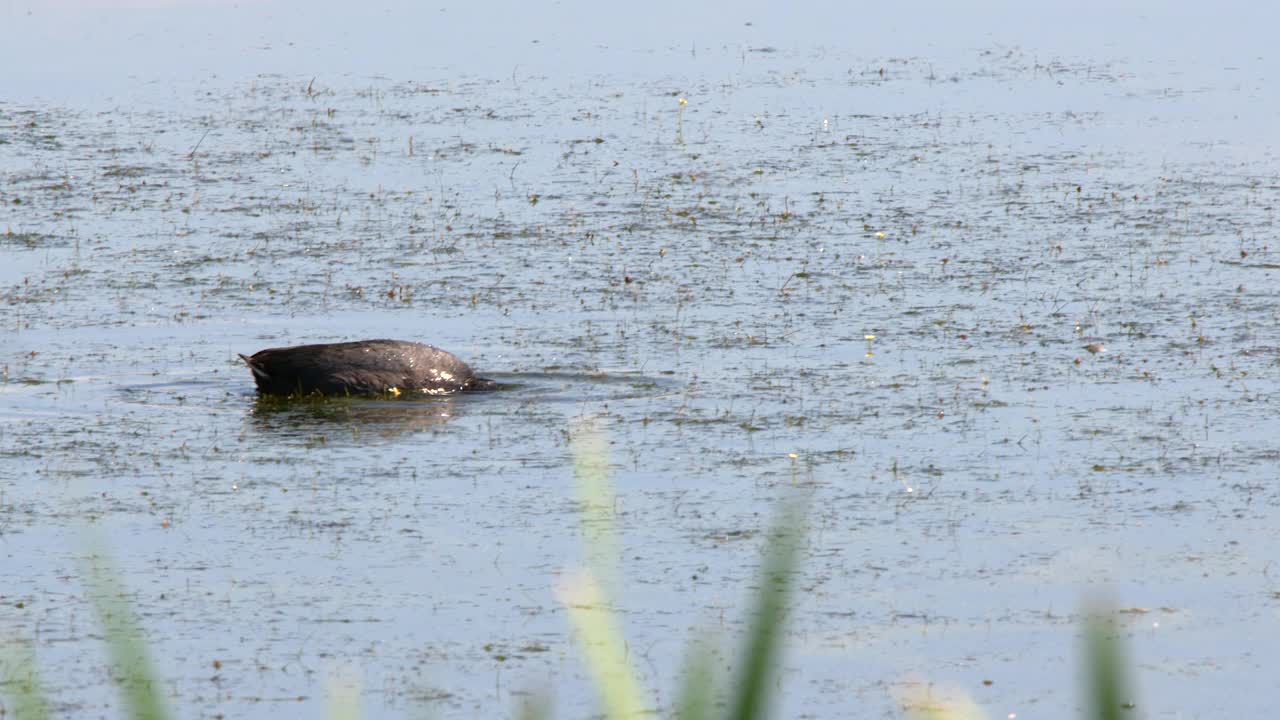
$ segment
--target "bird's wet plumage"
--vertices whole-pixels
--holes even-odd
[[[380,339],[344,343],[318,344],[266,349],[249,356],[240,356],[252,371],[259,393],[280,396],[309,395],[447,394],[462,391],[495,389],[493,380],[478,377],[467,364],[449,352],[422,343]]]

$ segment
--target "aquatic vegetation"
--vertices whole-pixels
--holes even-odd
[[[124,717],[134,720],[164,720],[170,716],[161,691],[161,678],[150,658],[143,630],[127,598],[127,592],[119,571],[114,567],[102,542],[93,542],[81,568],[84,581],[84,589],[100,625],[113,677],[123,698]],[[5,644],[6,651],[0,657],[0,714],[11,715],[17,720],[45,720],[51,716],[50,703],[40,683],[35,655],[26,644]]]
[[[770,717],[770,694],[776,686],[785,691],[787,684],[778,682],[789,605],[807,535],[805,498],[796,495],[782,502],[771,529],[763,537],[763,556],[732,680],[719,676],[713,639],[707,633],[691,632],[677,697],[666,707],[650,707],[628,655],[627,640],[612,595],[621,584],[614,511],[618,504],[609,474],[609,445],[600,421],[587,419],[567,431],[573,451],[585,566],[556,591],[578,636],[583,662],[593,679],[604,715],[611,720],[629,720],[663,714],[681,720],[758,720]],[[170,715],[160,691],[161,679],[150,657],[141,625],[131,606],[123,580],[101,541],[95,541],[82,566],[85,590],[101,626],[114,677],[124,701],[124,716],[133,720],[166,720]],[[1083,651],[1087,720],[1122,720],[1134,706],[1111,609],[1095,604],[1085,618]],[[35,658],[29,647],[12,643],[0,658],[0,706],[17,720],[47,720],[50,704],[41,686]],[[908,691],[898,698],[904,713],[914,720],[979,720],[984,714],[962,691],[948,699],[922,689]],[[351,675],[329,678],[329,718],[359,719],[361,682]],[[536,694],[521,704],[516,715],[523,720],[539,720],[553,716],[554,711],[544,695]]]
[[[587,570],[572,579],[558,593],[580,638],[583,659],[595,682],[604,716],[612,720],[665,716],[683,720],[756,720],[770,717],[770,692],[776,685],[785,693],[788,683],[777,683],[786,619],[786,608],[799,566],[798,549],[805,539],[803,503],[794,499],[784,504],[765,540],[765,555],[732,682],[718,676],[710,638],[695,632],[690,638],[678,696],[667,710],[649,707],[627,655],[627,642],[610,599]],[[127,600],[124,584],[100,545],[85,563],[86,589],[103,629],[112,669],[123,698],[126,718],[133,720],[163,720],[171,716],[159,691],[161,679],[150,658],[142,629]],[[1114,620],[1115,610],[1097,603],[1089,608],[1083,627],[1082,677],[1085,720],[1125,720],[1136,707],[1127,676],[1128,670]],[[33,654],[23,645],[9,644],[0,661],[0,708],[16,720],[47,720],[51,706],[41,687]],[[944,697],[935,690],[916,689],[898,697],[904,714],[912,720],[982,720],[986,714],[962,691]],[[330,678],[328,717],[350,720],[361,718],[358,680]],[[536,694],[517,708],[519,720],[541,720],[555,716],[545,696]],[[598,477],[580,477],[580,488],[601,502],[608,498],[607,480]],[[597,473],[590,457],[581,459],[584,476]],[[591,453],[600,448],[588,438]]]
[[[161,692],[160,677],[151,659],[142,628],[134,611],[128,601],[121,575],[101,549],[105,545],[93,542],[94,550],[85,561],[84,572],[87,593],[103,631],[104,640],[117,684],[121,689],[128,718],[135,720],[164,720],[170,716]]]
[[[626,659],[624,634],[610,599],[594,578],[594,574],[616,575],[616,543],[612,540],[614,497],[608,477],[608,446],[602,429],[588,420],[573,432],[576,477],[583,510],[584,548],[591,559],[588,568],[559,593],[581,638],[586,664],[593,677],[607,717],[613,720],[628,720],[645,716],[653,711],[644,701],[634,669]],[[799,552],[805,536],[803,503],[798,498],[785,501],[765,542],[765,553],[733,682],[727,685],[716,674],[705,638],[695,634],[689,645],[681,693],[674,705],[681,720],[702,720],[721,716],[713,688],[726,687],[727,719],[746,720],[768,717],[769,692],[779,667],[786,608],[795,574],[799,571]],[[618,586],[614,576],[609,584]]]
[[[175,83],[111,72],[117,96],[23,96],[16,65],[0,112],[0,532],[11,556],[0,570],[7,618],[32,644],[49,695],[63,704],[103,707],[115,696],[85,602],[64,603],[77,552],[58,543],[86,517],[128,541],[119,559],[166,673],[168,701],[193,714],[262,717],[274,711],[264,698],[297,698],[299,715],[325,711],[325,669],[353,652],[373,691],[365,712],[391,717],[419,698],[435,712],[497,716],[517,705],[521,680],[555,677],[554,710],[586,717],[598,699],[576,658],[588,655],[554,589],[579,538],[565,528],[612,519],[612,534],[579,528],[613,566],[581,558],[625,642],[640,701],[663,712],[681,704],[682,674],[670,658],[714,656],[716,692],[704,699],[724,712],[772,515],[787,490],[809,493],[802,592],[785,619],[799,642],[790,647],[778,705],[787,714],[843,717],[854,697],[871,717],[895,710],[891,694],[879,691],[917,669],[966,688],[975,702],[1026,715],[1028,700],[1065,707],[1061,678],[1043,670],[1065,653],[1080,577],[1114,583],[1122,595],[1161,609],[1151,636],[1167,654],[1222,668],[1222,683],[1268,681],[1264,660],[1247,667],[1227,661],[1244,654],[1274,659],[1275,638],[1259,630],[1270,582],[1263,555],[1280,489],[1267,475],[1277,459],[1272,383],[1280,334],[1270,283],[1278,253],[1276,159],[1259,104],[1277,96],[1246,62],[1224,74],[1191,62],[1117,58],[1114,47],[948,49],[947,43],[890,57],[859,44],[765,40],[786,27],[735,28],[738,38],[675,50],[664,38],[641,54],[594,46],[589,69],[558,61],[554,72],[506,60],[527,43],[485,46],[494,66],[404,65],[420,53],[371,53],[378,73],[216,73]],[[518,385],[500,397],[276,403],[252,397],[234,353],[277,343],[395,335],[443,343]],[[590,508],[565,490],[573,473],[570,421],[585,415],[607,415],[616,507]],[[1143,687],[1188,715],[1221,709],[1208,691],[1192,695],[1176,663],[1143,663]],[[1260,698],[1232,694],[1229,711],[1264,715]],[[683,635],[707,636],[705,648],[686,649]]]

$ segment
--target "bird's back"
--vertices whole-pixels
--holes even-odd
[[[493,388],[493,382],[477,376],[469,366],[451,353],[423,343],[382,339],[342,343],[318,344],[266,349],[243,358],[253,372],[259,392],[275,395],[321,394],[325,395],[402,393],[443,394],[465,390]]]

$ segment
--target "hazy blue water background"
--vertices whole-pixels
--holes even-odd
[[[30,638],[65,717],[118,713],[79,573],[86,526],[116,552],[176,705],[187,716],[320,716],[330,677],[360,676],[368,717],[505,715],[529,688],[550,688],[565,716],[587,716],[593,701],[554,589],[581,554],[568,439],[591,421],[609,433],[623,545],[621,607],[643,679],[669,699],[689,628],[738,629],[773,501],[793,491],[812,495],[812,539],[789,634],[781,716],[896,717],[895,691],[925,681],[963,688],[995,716],[1068,717],[1074,713],[1075,612],[1083,594],[1107,588],[1129,617],[1144,712],[1150,717],[1263,716],[1275,697],[1278,335],[1276,11],[1245,5],[723,5],[428,7],[415,4],[0,4],[0,365],[0,581],[5,642]],[[257,407],[236,354],[276,344],[377,336],[429,340],[522,387],[507,393],[418,404],[369,402],[280,412]]]

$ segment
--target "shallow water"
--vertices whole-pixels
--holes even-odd
[[[6,54],[58,47],[48,64],[23,64],[0,108],[0,536],[3,637],[31,640],[61,716],[119,716],[97,627],[82,591],[82,558],[101,542],[119,561],[174,706],[185,716],[321,716],[332,684],[358,678],[367,717],[507,715],[533,689],[549,688],[564,716],[587,716],[594,703],[556,589],[584,556],[570,442],[593,426],[607,433],[621,542],[620,597],[633,659],[658,708],[670,699],[690,629],[708,626],[734,640],[754,580],[762,534],[780,497],[808,496],[811,532],[789,628],[780,717],[898,717],[897,692],[924,681],[963,688],[995,716],[1072,717],[1078,606],[1085,595],[1107,592],[1124,608],[1147,716],[1265,715],[1275,688],[1278,524],[1276,382],[1280,359],[1274,70],[1256,22],[1215,53],[1161,44],[1156,30],[1232,37],[1208,18],[1120,10],[1096,26],[1097,7],[1034,25],[1019,16],[985,28],[982,18],[881,9],[860,17],[827,8],[808,23],[748,7],[705,18],[698,9],[661,8],[597,26],[586,9],[512,10],[512,21],[391,5],[346,22],[279,4],[245,9],[218,4],[113,10],[12,5]],[[501,392],[414,401],[260,402],[236,354],[282,344],[393,336],[441,345],[507,385]],[[123,38],[149,39],[183,62],[161,67]],[[866,43],[849,41],[845,27],[868,27]]]

